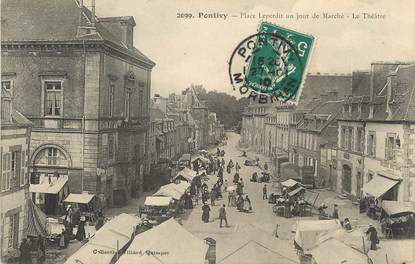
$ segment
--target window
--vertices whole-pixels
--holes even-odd
[[[144,104],[144,95],[142,90],[140,90],[139,93],[139,102],[140,115],[143,116],[145,115],[146,111]]]
[[[364,149],[364,130],[362,128],[358,128],[357,130],[357,134],[356,149],[357,152],[362,152]]]
[[[375,157],[376,155],[376,135],[374,131],[369,131],[368,134],[367,150],[367,154],[370,156]]]
[[[373,179],[373,175],[375,175],[371,172],[368,172],[367,182],[371,181]]]
[[[340,145],[341,143],[341,148],[345,148],[346,144],[344,143],[346,143],[345,138],[346,130],[343,126],[341,129],[341,140]]]
[[[18,213],[11,215],[9,218],[9,233],[8,248],[12,248],[17,249],[18,247],[18,243],[19,225],[19,213]]]
[[[354,132],[353,128],[349,128],[348,135],[348,142],[347,140],[348,145],[348,147],[347,145],[348,150],[353,150],[354,138]]]
[[[54,82],[49,81],[45,82],[45,115],[50,116],[60,116],[62,111],[62,104],[61,100],[62,92],[62,83],[60,82]]]
[[[13,187],[15,187],[19,186],[21,178],[20,180],[21,159],[21,151],[12,151],[11,156],[11,177],[13,185]]]
[[[109,116],[110,117],[114,116],[113,115],[114,107],[114,88],[115,88],[114,84],[110,84],[109,86],[108,97]]]
[[[58,149],[56,148],[50,147],[52,148],[48,148],[47,155],[48,165],[56,165],[57,163],[58,153]]]
[[[395,143],[396,141],[396,134],[392,133],[388,133],[386,138],[385,141],[385,159],[388,160],[395,161],[396,159],[396,148],[397,148]]]
[[[11,120],[11,101],[10,99],[2,98],[1,113],[1,120],[5,122],[7,121],[10,122]]]
[[[130,116],[130,105],[131,95],[131,91],[130,89],[126,89],[125,92],[125,103],[124,116],[126,120],[128,120]]]
[[[4,89],[9,92],[12,93],[12,81],[10,80],[3,80],[5,81],[1,81],[2,87],[2,89]]]
[[[114,155],[114,142],[113,135],[111,134],[109,135],[108,136],[108,157],[109,159],[113,159]]]

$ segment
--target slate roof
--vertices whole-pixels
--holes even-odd
[[[80,22],[87,25],[91,23],[92,14],[90,10],[84,6],[81,14],[79,5],[76,0],[44,0],[40,1],[26,0],[1,0],[2,15],[1,20],[1,42],[79,42],[83,40],[103,42],[113,47],[117,48],[131,56],[136,58],[154,67],[155,63],[134,47],[129,49],[123,42],[107,30],[103,24],[99,22],[99,18],[96,18],[96,33],[92,33],[87,35],[77,35]]]
[[[342,109],[343,99],[338,101],[331,101],[323,102],[316,106],[315,108],[305,115],[303,119],[299,124],[297,128],[301,130],[306,130],[311,131],[320,132],[324,129],[341,113]]]
[[[339,119],[343,120],[356,121],[415,121],[415,100],[414,96],[415,88],[415,64],[404,63],[400,65],[396,65],[396,63],[386,63],[383,65],[377,62],[373,68],[373,73],[374,97],[370,101],[370,75],[362,73],[353,74],[353,90],[357,95],[353,94],[353,96],[346,98],[345,103],[351,105],[351,112],[342,113]],[[396,82],[392,86],[392,99],[389,103],[390,110],[388,110],[387,91],[389,85],[388,78],[392,71],[396,76]],[[373,117],[369,116],[371,104],[373,107]],[[361,111],[358,111],[358,105],[360,105]]]

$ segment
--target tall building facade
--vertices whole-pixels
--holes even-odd
[[[27,211],[26,204],[26,200],[30,199],[28,193],[29,180],[28,165],[31,122],[27,119],[19,112],[15,110],[12,102],[11,89],[10,83],[6,81],[2,83],[1,98],[1,137],[0,160],[0,257],[0,261],[6,263],[8,258],[18,251],[20,243],[25,236],[24,229],[26,222],[26,217]]]
[[[16,107],[34,123],[29,163],[32,172],[42,175],[57,173],[68,176],[70,191],[75,193],[85,191],[102,195],[104,201],[110,204],[122,204],[132,196],[139,194],[143,175],[149,166],[146,148],[148,144],[149,116],[149,104],[151,80],[151,70],[156,64],[134,47],[133,38],[135,22],[133,17],[119,17],[99,18],[80,1],[73,0],[41,1],[2,1],[2,76],[11,82],[13,92],[16,96]],[[45,17],[44,12],[55,15]]]

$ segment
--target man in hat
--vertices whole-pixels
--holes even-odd
[[[367,231],[366,230],[366,235],[369,235],[369,240],[371,241],[371,245],[370,249],[372,250],[376,250],[377,248],[376,244],[377,245],[379,241],[376,228],[370,223],[369,222],[369,227]]]
[[[225,204],[223,204],[221,208],[219,210],[220,226],[221,229],[222,227],[222,222],[225,221],[225,226],[227,227],[229,226],[227,220],[225,206]]]
[[[267,200],[268,199],[267,192],[267,186],[268,185],[264,184],[263,189],[263,200]]]

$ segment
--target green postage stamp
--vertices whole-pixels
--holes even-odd
[[[312,49],[314,42],[314,37],[287,29],[267,22],[262,22],[259,27],[259,32],[244,39],[237,47],[233,53],[229,63],[229,71],[231,82],[235,89],[239,90],[241,94],[247,94],[252,97],[252,93],[256,94],[260,99],[261,95],[266,95],[272,102],[277,100],[297,104],[301,94],[301,90],[307,71],[307,66],[310,60]],[[262,100],[262,102],[267,102],[270,100]]]

